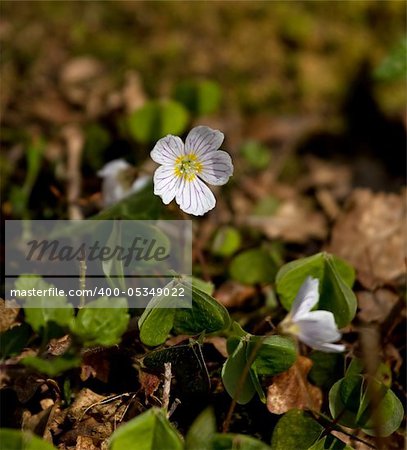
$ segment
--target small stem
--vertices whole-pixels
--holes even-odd
[[[324,414],[316,410],[310,409],[311,414],[314,416],[316,415],[322,418],[330,424],[330,428],[325,428],[324,434],[331,434],[331,431],[335,431],[335,428],[340,432],[355,440],[360,442],[373,449],[376,449],[376,447],[368,442],[351,433],[350,433],[343,429],[343,427],[337,423],[337,422],[343,414],[345,410],[340,413],[337,418],[333,420]],[[312,417],[317,421],[318,418]]]
[[[164,376],[163,397],[162,406],[164,410],[168,410],[169,403],[170,397],[171,381],[172,375],[171,368],[171,364],[172,363],[168,362],[164,364],[165,371]]]
[[[259,350],[267,336],[267,335],[259,338],[250,354],[249,358],[248,358],[243,370],[237,386],[235,394],[230,406],[225,420],[223,424],[222,432],[227,433],[229,429],[234,410],[237,403],[236,398],[238,398],[241,391],[248,375],[251,367],[256,357]]]
[[[81,294],[79,308],[83,308],[84,307],[86,302],[84,292],[85,292],[86,284],[86,270],[87,268],[85,259],[84,259],[80,261],[80,283]]]

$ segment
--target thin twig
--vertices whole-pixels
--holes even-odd
[[[137,395],[135,392],[127,404],[123,412],[119,418],[118,420],[119,424],[123,419],[129,408],[132,402],[136,396]],[[115,417],[116,419],[116,416]]]
[[[92,409],[93,407],[106,404],[118,399],[120,399],[123,397],[129,396],[133,394],[133,399],[135,394],[136,393],[131,392],[127,392],[127,393],[120,394],[111,396],[104,399],[96,402],[87,407],[83,412],[82,416],[81,416],[79,421],[81,421],[88,411]]]
[[[327,428],[322,424],[326,430],[323,432],[331,434],[331,431],[338,431],[357,441],[358,441],[369,447],[369,448],[376,449],[377,447],[353,434],[347,431],[340,425],[337,422],[342,414],[340,414],[337,418],[333,420],[324,414],[318,411],[314,410],[310,410],[314,419],[320,423],[315,416],[316,415],[322,418],[330,424],[330,428]]]
[[[256,358],[258,352],[263,343],[267,336],[266,335],[259,338],[250,354],[249,358],[247,360],[241,375],[238,382],[234,397],[229,408],[226,418],[223,424],[222,432],[227,433],[229,429],[234,410],[237,403],[236,398],[238,398],[248,375],[250,369]]]
[[[172,363],[168,362],[164,364],[165,371],[164,374],[163,399],[162,404],[162,406],[164,410],[168,410],[170,395],[171,383],[172,375],[171,368],[171,364]]]
[[[177,407],[181,402],[182,401],[177,398],[176,398],[170,408],[167,414],[167,418],[170,418],[171,416],[174,412]]]
[[[82,212],[78,204],[80,196],[82,180],[81,173],[81,167],[82,153],[84,145],[84,139],[82,131],[76,126],[72,125],[68,125],[61,131],[66,141],[67,151],[67,189],[68,211],[68,216],[70,220],[76,220],[84,218]]]

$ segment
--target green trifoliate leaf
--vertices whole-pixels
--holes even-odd
[[[352,375],[341,379],[333,385],[329,393],[329,405],[331,414],[334,420],[340,415],[339,422],[343,425],[353,428],[357,428],[356,417],[361,400],[363,384],[363,377],[360,375]]]
[[[407,71],[407,40],[404,36],[403,39],[394,46],[390,53],[380,64],[374,71],[374,76],[377,80],[391,82],[401,80],[405,80]]]
[[[404,416],[404,412],[403,405],[390,388],[378,380],[372,379],[369,382],[365,381],[361,375],[351,375],[340,380],[334,384],[329,393],[329,407],[333,418],[339,417],[339,423],[352,428],[360,428],[367,434],[371,435],[388,436],[398,429]]]
[[[230,326],[231,320],[228,312],[225,307],[218,302],[211,296],[197,288],[193,283],[192,288],[185,285],[185,290],[191,290],[192,300],[192,308],[177,309],[174,321],[174,330],[179,334],[183,334],[194,335],[203,332],[210,333],[223,330]]]
[[[232,261],[229,270],[232,278],[235,280],[245,284],[268,283],[273,282],[276,272],[276,265],[268,252],[264,249],[259,248],[245,251],[237,255]]]
[[[67,327],[71,325],[73,319],[74,313],[73,307],[67,301],[66,296],[55,295],[56,290],[54,284],[46,283],[41,277],[24,274],[19,277],[15,283],[15,287],[21,293],[25,291],[28,295],[20,297],[26,299],[24,303],[24,310],[26,322],[30,324],[34,331],[39,332],[46,327],[48,322],[53,322],[61,327]],[[43,295],[35,296],[29,296],[28,292],[33,290],[36,292],[42,291]]]
[[[174,95],[175,99],[181,103],[193,114],[199,116],[210,114],[217,111],[219,107],[221,99],[221,91],[219,86],[216,82],[207,80],[188,80],[180,83],[176,86]]]
[[[278,272],[276,278],[276,282],[277,292],[283,306],[289,310],[304,280],[309,276],[320,280],[320,297],[317,309],[322,309],[330,311],[334,314],[336,322],[339,328],[346,326],[353,318],[356,312],[357,303],[356,298],[351,289],[354,281],[354,270],[342,260],[332,255],[325,253],[319,253],[310,257],[300,259],[284,265]]]
[[[400,426],[404,416],[404,409],[401,402],[389,387],[375,379],[371,379],[368,383],[362,397],[361,403],[357,413],[356,420],[359,425],[366,434],[373,436],[380,436],[385,437],[390,435],[397,430]]]
[[[240,149],[240,152],[245,159],[248,164],[254,169],[259,169],[257,170],[265,169],[270,164],[271,158],[271,150],[260,142],[254,140],[250,140],[245,142]]]
[[[262,341],[261,345],[258,349],[254,363],[255,369],[258,375],[274,376],[289,369],[294,363],[297,357],[296,347],[293,341],[288,338],[280,336],[269,336],[265,338],[257,336],[251,336],[249,342],[247,353],[248,357],[258,344],[261,339]]]
[[[159,219],[163,208],[162,202],[158,196],[154,195],[152,185],[148,184],[145,188],[138,192],[130,195],[117,203],[109,207],[104,209],[99,213],[91,217],[92,220],[112,220],[116,219],[135,220],[152,220]]]
[[[185,443],[185,450],[212,450],[213,448],[212,440],[213,440],[216,430],[216,421],[214,413],[212,408],[208,408],[201,412],[192,424],[186,436]]]
[[[74,368],[79,366],[81,361],[80,357],[74,354],[66,353],[67,354],[49,359],[45,359],[38,357],[34,356],[30,356],[23,358],[21,362],[26,366],[34,369],[51,377],[56,376],[66,371]]]
[[[160,101],[153,100],[146,103],[144,106],[132,113],[128,120],[128,126],[131,136],[136,140],[143,143],[148,143],[156,141],[169,134],[175,135],[179,135],[183,133],[188,123],[189,117],[188,112],[183,105],[175,101],[170,100]]]
[[[279,420],[275,428],[272,436],[271,447],[272,450],[291,450],[308,449],[319,437],[323,430],[323,427],[304,411],[297,409],[292,409],[283,415]]]
[[[141,414],[120,427],[113,433],[110,443],[110,450],[136,449],[139,450],[156,450],[160,449],[171,450],[183,450],[184,446],[180,437],[167,418],[165,411],[154,407]]]
[[[227,359],[222,368],[222,379],[226,390],[230,396],[240,404],[246,404],[252,399],[256,392],[256,386],[253,384],[252,377],[247,369],[245,369],[247,365],[247,353],[248,341],[244,338],[239,341],[239,342],[233,353]],[[242,376],[243,372],[247,374],[243,380]]]
[[[199,290],[211,296],[213,294],[215,287],[213,283],[209,281],[205,281],[199,278],[193,277],[187,277],[186,279],[189,284],[191,284]]]
[[[343,354],[337,353],[329,353],[317,351],[313,351],[309,356],[313,363],[312,367],[309,373],[309,377],[313,384],[314,384],[325,389],[330,389],[337,380],[343,376],[344,370],[344,358]]]
[[[9,450],[56,450],[56,448],[46,441],[36,436],[29,432],[12,429],[2,428],[4,429],[0,429],[0,444],[2,449]]]
[[[331,434],[321,439],[316,442],[315,444],[308,448],[308,450],[352,450],[354,449]]]
[[[241,434],[231,434],[233,433],[219,434],[219,433],[215,435],[213,442],[212,450],[237,450],[235,449],[244,450],[271,450],[269,446],[263,442],[250,436]]]
[[[270,336],[266,337],[258,336],[254,336],[246,333],[235,321],[230,329],[235,333],[230,336],[227,341],[227,347],[229,356],[222,369],[222,378],[226,388],[227,392],[241,404],[248,403],[256,391],[260,398],[265,403],[265,396],[258,377],[263,375],[272,376],[287,370],[293,365],[296,359],[297,355],[295,344],[291,339],[280,336]],[[247,377],[240,388],[238,388],[242,371],[249,363],[250,369],[247,373]],[[240,389],[242,393],[238,392]]]
[[[174,307],[174,298],[169,295],[162,295],[155,297],[150,301],[139,320],[138,323],[140,331],[140,338],[143,343],[150,346],[156,346],[164,343],[173,327],[176,310]],[[176,280],[172,280],[166,287],[170,290],[179,284]]]
[[[124,298],[116,298],[110,299],[107,297],[102,297],[87,304],[84,308],[80,309],[74,323],[71,328],[72,332],[78,336],[83,342],[85,346],[103,346],[108,347],[119,343],[122,335],[127,328],[129,320],[129,316],[127,308],[127,300]]]
[[[228,257],[232,255],[240,248],[241,244],[241,236],[239,230],[230,226],[225,226],[218,229],[216,233],[213,241],[211,250],[214,255],[225,257]]]

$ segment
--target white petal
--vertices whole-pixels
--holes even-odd
[[[339,353],[345,351],[346,347],[345,346],[341,344],[324,343],[322,344],[318,344],[313,346],[313,348],[320,351],[325,352]]]
[[[299,334],[305,335],[314,340],[320,342],[334,342],[341,338],[341,334],[338,330],[332,312],[322,310],[314,311],[307,314],[302,315],[300,319],[293,322],[301,329]]]
[[[223,133],[205,126],[199,126],[192,129],[189,133],[186,139],[185,144],[185,150],[186,154],[193,153],[199,158],[200,158],[209,153],[215,151],[219,149],[224,139]]]
[[[134,193],[141,191],[150,181],[151,179],[151,177],[147,175],[143,175],[139,177],[133,182],[131,189],[131,192]]]
[[[156,162],[160,164],[168,165],[172,165],[178,157],[184,154],[184,145],[182,141],[178,136],[168,135],[158,140],[153,149],[150,153],[151,158]]]
[[[117,174],[121,171],[130,167],[131,167],[131,165],[123,159],[117,159],[111,161],[104,165],[104,167],[100,170],[97,173],[98,176],[103,178],[110,177],[116,177]]]
[[[103,205],[106,207],[110,206],[116,203],[124,198],[132,192],[129,190],[125,190],[115,178],[108,176],[110,177],[105,177],[102,183],[102,197]]]
[[[153,180],[154,182],[154,194],[161,196],[164,204],[170,203],[174,198],[178,190],[180,183],[181,178],[177,177],[174,172],[174,167],[164,165],[157,168],[154,174]]]
[[[307,277],[300,289],[292,305],[290,314],[293,320],[299,319],[302,315],[307,313],[315,306],[318,301],[319,297],[319,293],[318,289],[319,285],[319,280],[311,277]]]
[[[217,150],[209,154],[206,160],[199,159],[203,166],[203,170],[198,176],[208,183],[214,185],[222,185],[226,184],[229,178],[233,173],[233,166],[231,158],[229,154],[221,150]]]
[[[210,189],[198,178],[196,178],[192,181],[188,181],[183,178],[176,197],[176,201],[184,212],[198,216],[200,216],[204,214],[215,207],[216,200]]]

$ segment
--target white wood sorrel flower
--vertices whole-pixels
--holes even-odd
[[[150,176],[144,175],[140,176],[135,179],[135,168],[123,159],[117,159],[107,163],[102,169],[97,172],[97,175],[103,179],[102,186],[102,193],[103,205],[106,207],[114,204],[133,193],[140,191],[146,186],[151,178]]]
[[[192,129],[187,136],[184,144],[180,138],[172,135],[168,135],[157,142],[150,155],[153,160],[161,165],[154,173],[154,193],[162,198],[164,204],[168,204],[175,198],[176,202],[184,212],[198,216],[202,215],[215,207],[216,200],[212,192],[204,182],[213,185],[225,185],[233,172],[233,165],[229,154],[219,149],[224,139],[223,133],[205,126],[199,126]]]
[[[319,280],[309,277],[305,281],[302,285],[294,301],[290,312],[280,324],[282,332],[296,336],[298,339],[312,348],[325,352],[341,352],[345,350],[345,346],[331,343],[341,339],[341,333],[339,332],[332,312],[321,310],[311,311],[319,299]]]

